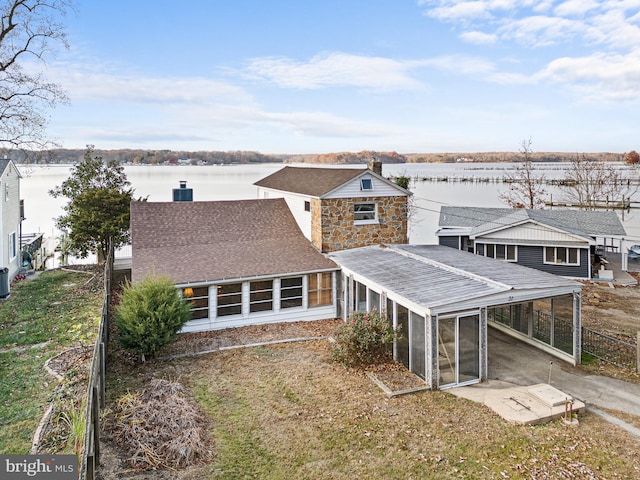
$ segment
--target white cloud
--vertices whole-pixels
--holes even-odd
[[[640,52],[627,55],[611,55],[599,53],[586,57],[568,58],[570,57],[559,58],[551,62],[535,76],[538,78],[564,84],[578,93],[582,100],[589,102],[629,101],[636,102],[640,101]]]
[[[474,44],[483,45],[493,44],[497,42],[498,38],[496,34],[488,34],[483,32],[477,31],[472,31],[468,32],[465,32],[460,35],[460,37],[463,41]]]
[[[568,0],[561,3],[554,8],[554,13],[559,16],[581,16],[585,14],[591,10],[595,9],[599,7],[599,3],[593,0]]]
[[[315,89],[330,86],[351,86],[382,90],[417,88],[420,84],[406,73],[414,66],[409,62],[398,61],[387,58],[356,55],[338,52],[316,55],[307,62],[299,62],[286,58],[260,58],[252,60],[247,67],[248,74],[256,78],[266,79],[280,86],[301,89]]]

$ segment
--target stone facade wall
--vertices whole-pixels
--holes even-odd
[[[397,196],[395,197],[369,197],[325,199],[313,199],[311,204],[312,216],[312,243],[324,253],[383,243],[402,244],[408,243],[407,218],[408,208],[406,196]],[[378,223],[358,225],[354,224],[354,203],[376,202],[378,211]]]

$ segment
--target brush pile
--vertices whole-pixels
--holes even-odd
[[[105,423],[105,432],[108,438],[122,447],[126,453],[129,466],[137,471],[163,469],[170,469],[174,470],[209,461],[213,455],[206,437],[205,421],[198,409],[188,397],[180,383],[154,378],[141,393],[129,393],[122,396],[112,408]]]

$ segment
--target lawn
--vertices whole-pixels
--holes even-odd
[[[203,479],[292,479],[414,478],[419,479],[474,478],[639,478],[640,460],[636,454],[639,440],[592,414],[581,415],[579,427],[566,426],[560,421],[538,426],[517,426],[508,424],[486,407],[441,391],[428,391],[389,399],[363,372],[346,369],[330,360],[328,341],[314,341],[230,350],[171,361],[152,361],[143,365],[121,364],[117,376],[111,377],[113,402],[119,393],[141,389],[152,377],[181,382],[207,417],[207,430],[215,457],[210,463],[179,472],[153,472],[154,478]],[[123,478],[125,467],[112,459],[102,473],[102,479]],[[107,445],[108,449],[117,453],[115,445]],[[128,472],[126,478],[137,478]]]
[[[37,278],[23,280],[12,286],[10,298],[0,304],[0,454],[20,454],[29,452],[33,435],[50,401],[63,395],[59,382],[42,367],[49,358],[71,347],[89,344],[95,341],[104,296],[102,274],[95,271],[75,272],[58,269],[39,273]],[[54,452],[57,445],[52,445]]]

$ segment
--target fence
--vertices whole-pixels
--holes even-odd
[[[582,352],[593,356],[601,360],[623,368],[639,371],[640,363],[640,331],[638,334],[638,344],[634,344],[582,327]]]
[[[106,348],[108,341],[108,325],[111,290],[111,283],[113,267],[113,249],[105,261],[104,278],[104,300],[99,329],[94,350],[90,373],[85,414],[86,421],[84,442],[80,468],[80,480],[94,480],[96,476],[96,471],[99,464],[100,447],[99,438],[99,426],[100,412],[105,403]]]

